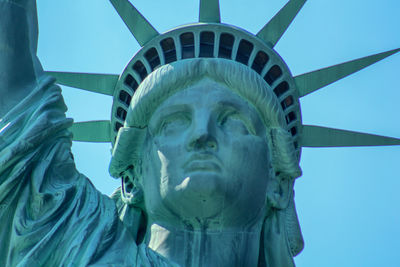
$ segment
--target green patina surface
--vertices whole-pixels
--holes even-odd
[[[302,125],[298,99],[399,51],[393,50],[293,77],[273,48],[306,1],[291,0],[255,37],[229,26],[220,25],[219,1],[200,0],[199,21],[213,24],[188,26],[164,35],[177,37],[184,31],[197,34],[202,29],[211,29],[216,33],[228,31],[246,39],[249,44],[261,48],[289,77],[286,81],[290,89],[281,95],[268,75],[271,66],[265,64],[261,69],[255,65],[263,60],[252,51],[245,61],[238,42],[236,55],[222,59],[217,53],[201,56],[202,42],[193,44],[193,55],[188,60],[183,53],[168,65],[165,55],[154,68],[143,54],[163,38],[127,0],[111,0],[112,4],[143,49],[130,63],[122,75],[55,72],[44,72],[36,56],[37,34],[36,4],[34,0],[18,1],[0,0],[0,126],[0,242],[0,265],[11,266],[265,266],[273,267],[294,266],[293,257],[303,249],[303,242],[294,204],[293,188],[295,179],[302,174],[298,164],[300,147],[399,145],[399,139],[316,126]],[[99,193],[85,176],[77,171],[71,153],[71,131],[76,141],[114,143],[110,172],[114,176],[122,179],[123,186],[110,198]],[[65,117],[66,108],[59,88],[50,76],[55,77],[58,83],[114,97],[114,103],[132,98],[124,113],[115,105],[115,116],[109,121],[97,121],[74,123]],[[288,114],[283,104],[292,105],[299,117],[294,128],[287,120]],[[135,93],[124,98],[120,93],[132,84],[133,79],[138,79],[138,87]],[[140,60],[145,63],[146,75],[142,77],[131,69]],[[122,125],[114,131],[116,120]],[[290,103],[285,93],[293,98]]]

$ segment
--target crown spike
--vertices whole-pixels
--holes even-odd
[[[89,121],[85,122],[81,122],[75,123],[71,126],[70,130],[73,134],[73,141],[92,142],[98,142],[96,143],[105,142],[111,142],[110,133],[110,121]]]
[[[112,96],[119,77],[118,75],[108,74],[96,74],[82,73],[64,72],[60,72],[46,71],[46,73],[56,78],[56,83],[89,91]]]
[[[383,59],[400,51],[400,49],[395,49],[389,51],[373,55],[350,61],[318,70],[303,74],[295,77],[295,82],[299,92],[300,98],[315,91],[339,80],[358,71],[375,63]]]
[[[364,133],[357,132],[324,127],[319,126],[307,125],[303,125],[301,141],[300,142],[302,147],[343,147],[366,146],[383,146],[400,145],[400,139]]]
[[[200,0],[200,1],[199,22],[210,23],[221,23],[220,16],[219,0]]]
[[[303,6],[306,0],[291,0],[261,29],[257,34],[257,36],[266,42],[273,48],[285,32],[300,10]]]
[[[110,1],[126,25],[135,38],[142,47],[148,42],[155,37],[159,35],[159,33],[128,0],[110,0]]]

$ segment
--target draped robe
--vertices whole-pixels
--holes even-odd
[[[25,99],[9,111],[0,121],[0,262],[0,266],[170,266],[166,260],[143,244],[138,246],[130,233],[119,219],[118,210],[113,200],[97,191],[88,178],[76,170],[71,150],[71,134],[68,130],[73,120],[65,118],[66,107],[62,98],[60,88],[54,84],[54,79],[43,75],[37,85]]]

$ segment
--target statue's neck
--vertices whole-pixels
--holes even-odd
[[[150,228],[151,234],[149,243],[149,247],[160,254],[184,267],[196,267],[205,266],[209,267],[218,266],[240,266],[257,267],[258,261],[261,229],[248,231],[243,229],[217,230],[201,229],[190,229],[190,227],[184,227],[181,229],[175,229],[171,227],[167,229],[157,224],[152,224]]]

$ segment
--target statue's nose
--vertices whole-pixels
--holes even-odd
[[[208,117],[207,119],[203,117],[198,117],[193,123],[188,138],[187,146],[188,150],[217,150],[217,141],[214,134],[211,120]]]

